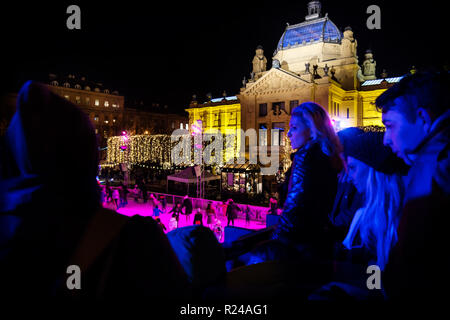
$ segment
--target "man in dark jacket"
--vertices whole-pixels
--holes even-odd
[[[184,207],[184,213],[186,217],[186,221],[188,221],[191,213],[192,213],[193,209],[193,205],[191,200],[188,195],[185,195],[182,205],[182,210]]]
[[[147,203],[148,198],[148,194],[147,183],[145,179],[143,179],[141,183],[140,189],[141,189],[143,199],[143,203]]]
[[[391,252],[388,264],[384,274],[384,285],[389,298],[438,298],[442,288],[448,288],[448,274],[449,266],[448,251],[448,215],[450,211],[450,141],[450,101],[448,91],[450,84],[448,72],[417,74],[405,77],[397,84],[382,94],[376,101],[377,106],[381,108],[383,121],[386,127],[384,143],[411,165],[406,182],[405,200],[402,215],[398,229],[398,242]]]
[[[127,199],[129,191],[126,185],[127,184],[122,183],[121,188],[122,192],[122,196],[121,201],[122,202],[121,207],[125,207],[128,203]]]
[[[226,213],[228,221],[227,226],[231,225],[229,224],[231,223],[234,227],[234,221],[237,217],[238,216],[238,212],[242,211],[239,206],[238,206],[234,203],[233,199],[229,199],[228,201],[228,205]]]

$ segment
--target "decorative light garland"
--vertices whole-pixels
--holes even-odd
[[[158,134],[160,135],[140,135],[130,136],[126,144],[127,148],[123,151],[120,147],[125,143],[122,136],[110,137],[107,141],[108,149],[106,162],[109,164],[115,164],[124,163],[128,154],[128,163],[133,165],[146,162],[163,164],[164,163],[171,163],[171,151],[174,144],[172,144],[170,135]]]
[[[172,165],[171,156],[172,149],[180,142],[178,141],[171,142],[171,135],[160,134],[155,135],[137,135],[131,136],[126,139],[122,136],[116,136],[108,138],[107,143],[107,156],[105,165],[112,166],[125,162],[134,165],[145,163],[157,163],[167,168]],[[224,141],[224,161],[237,157],[239,151],[237,146],[240,141],[239,136],[232,141]],[[191,142],[191,156],[192,165],[194,162],[194,156],[199,152],[194,149],[195,145],[194,137],[190,136]],[[202,142],[203,148],[210,143],[203,140]]]

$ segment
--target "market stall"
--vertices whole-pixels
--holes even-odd
[[[243,164],[230,164],[226,165],[221,169],[222,183],[222,191],[233,192],[252,194],[261,193],[262,191],[260,169],[257,164],[251,164],[247,162]]]

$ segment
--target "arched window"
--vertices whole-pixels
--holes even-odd
[[[111,92],[107,89],[105,89],[104,92],[105,94],[109,94]]]
[[[91,91],[91,88],[89,86],[85,86],[85,88],[84,89],[88,91]]]
[[[94,90],[96,92],[100,92],[100,90],[97,86]]]
[[[70,88],[70,84],[67,82],[65,82],[64,85],[64,87],[69,88]]]
[[[56,86],[57,86],[60,84],[55,80],[51,82],[51,85]]]
[[[81,86],[82,85],[76,84],[75,83],[75,87],[74,85],[75,89],[82,89]]]

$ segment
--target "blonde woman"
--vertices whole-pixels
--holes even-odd
[[[331,124],[330,118],[324,108],[314,102],[305,102],[292,110],[288,134],[292,147],[295,151],[289,179],[288,190],[281,217],[272,238],[306,253],[310,256],[319,253],[329,254],[330,244],[325,242],[324,234],[329,212],[331,211],[337,188],[337,174],[342,168],[342,161],[340,157],[341,147],[339,140]]]
[[[352,143],[346,151],[348,172],[350,177],[358,191],[364,195],[364,205],[356,212],[347,235],[343,243],[347,249],[364,248],[369,254],[370,264],[377,264],[383,270],[387,262],[391,249],[397,241],[397,231],[403,200],[403,180],[402,175],[406,169],[404,163],[391,152],[387,147],[383,146],[383,133],[377,132],[364,132],[352,138]]]

